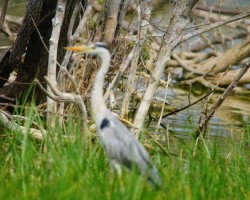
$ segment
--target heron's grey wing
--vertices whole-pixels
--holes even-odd
[[[99,128],[99,132],[102,140],[105,146],[105,148],[107,152],[109,157],[115,158],[121,162],[126,161],[131,161],[131,162],[140,164],[149,165],[150,163],[148,154],[144,148],[138,141],[131,133],[125,125],[123,124],[115,117],[110,113],[108,113],[104,119],[103,119]]]
[[[156,168],[152,165],[147,152],[143,146],[132,134],[125,125],[120,122],[112,113],[108,114],[107,113],[107,117],[103,119],[101,124],[99,128],[99,132],[106,152],[109,158],[115,160],[129,168],[135,165],[142,175],[148,173],[149,179],[153,182],[159,183],[160,181]]]

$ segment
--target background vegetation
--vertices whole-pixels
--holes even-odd
[[[248,0],[230,0],[224,1],[204,0],[156,1],[110,0],[104,1],[64,0],[53,1],[49,0],[10,1],[6,0],[1,2],[0,29],[0,120],[0,199],[233,199],[249,199],[250,191],[249,142],[250,138],[249,117],[249,89],[250,71],[249,4]],[[111,68],[106,79],[105,94],[109,108],[128,126],[149,152],[163,180],[163,187],[157,190],[150,186],[145,179],[134,170],[130,172],[124,169],[122,177],[112,172],[96,133],[96,129],[91,114],[89,99],[94,78],[100,64],[98,60],[64,51],[63,46],[87,43],[93,41],[103,41],[108,44],[112,54]],[[24,3],[17,9],[13,8],[13,3]],[[4,2],[8,5],[5,16]]]

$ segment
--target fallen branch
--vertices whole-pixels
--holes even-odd
[[[16,132],[20,133],[23,135],[27,134],[33,139],[39,141],[44,141],[49,135],[46,130],[40,127],[37,127],[40,129],[37,129],[29,127],[22,126],[18,124],[11,120],[12,116],[10,116],[7,114],[2,110],[0,110],[0,129],[15,133]],[[73,136],[60,135],[60,138],[64,141],[75,140],[75,137]],[[58,138],[53,136],[53,139],[56,140]],[[56,135],[55,133],[54,135]]]
[[[47,135],[46,129],[45,131],[44,129],[38,130],[33,128],[21,126],[14,122],[13,122],[6,117],[6,116],[1,110],[0,115],[0,120],[1,128],[4,128],[11,132],[21,132],[24,136],[24,134],[29,133],[30,136],[34,139],[40,141],[44,140],[44,139]]]
[[[239,45],[235,45],[235,46],[222,53],[221,53],[216,57],[209,59],[205,62],[204,62],[202,66],[201,66],[196,70],[201,71],[206,73],[213,72],[211,73],[216,73],[221,72],[228,68],[228,66],[236,64],[242,60],[246,58],[250,55],[250,37],[249,37]]]
[[[179,65],[189,72],[195,75],[205,76],[203,75],[209,76],[213,76],[213,74],[211,73],[201,72],[201,70],[197,70],[191,67],[190,68],[190,63],[187,63],[178,56],[177,54],[173,53],[172,52],[172,56],[179,64]]]
[[[219,73],[212,77],[208,77],[207,80],[213,84],[217,84],[219,82],[218,86],[227,86],[232,82],[234,78],[240,71],[240,69],[235,69],[237,70],[232,70],[225,72],[223,72]],[[250,83],[250,71],[247,71],[238,82],[237,85],[247,84]]]

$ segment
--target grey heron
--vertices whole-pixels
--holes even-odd
[[[106,106],[103,94],[103,89],[104,85],[105,77],[109,69],[110,63],[111,55],[105,43],[97,42],[99,43],[93,43],[89,45],[77,46],[65,47],[66,50],[78,51],[86,53],[89,55],[95,55],[99,57],[101,61],[101,66],[95,78],[95,79],[91,96],[91,101],[92,113],[98,130],[99,136],[104,147],[105,152],[109,159],[112,166],[121,174],[121,165],[125,166],[126,168],[130,169],[134,167],[141,173],[139,174],[146,176],[147,180],[151,183],[157,187],[161,187],[161,179],[158,173],[156,167],[152,163],[149,157],[148,153],[144,147],[134,136],[125,125],[118,120]]]

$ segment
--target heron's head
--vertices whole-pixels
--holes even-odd
[[[65,47],[64,48],[65,50],[69,50],[81,52],[86,53],[90,55],[92,55],[101,56],[101,55],[106,53],[109,52],[108,48],[106,44],[101,42],[95,42],[97,43],[92,43],[88,45],[75,46]]]

